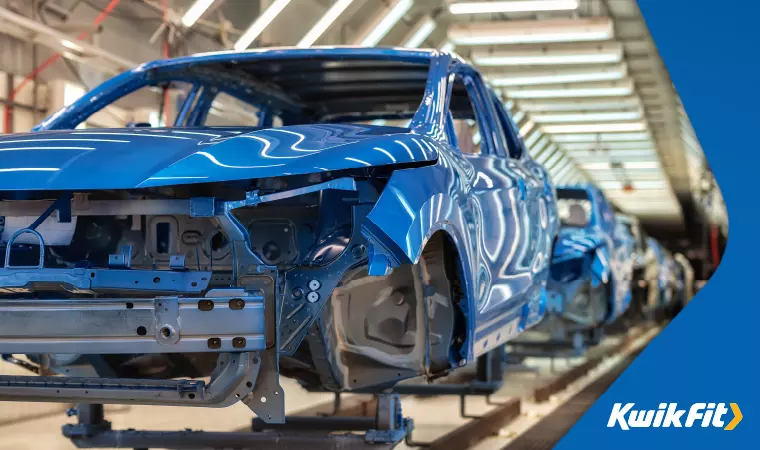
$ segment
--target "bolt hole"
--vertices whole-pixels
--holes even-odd
[[[126,308],[129,309],[133,309],[134,305],[132,302],[127,302],[126,304]]]
[[[168,327],[162,327],[160,331],[161,335],[165,338],[170,338],[172,335],[173,334],[171,329]]]
[[[91,272],[90,277],[93,278],[95,277],[95,273],[93,272]]]
[[[161,281],[160,277],[155,277],[153,280],[154,283],[159,283]]]
[[[250,388],[253,386],[252,382],[250,381],[249,380],[246,384],[247,387]]]
[[[195,394],[193,393],[191,393],[187,396],[191,399],[194,399],[195,398]]]
[[[192,282],[191,285],[192,287],[196,287],[197,286],[197,282]]]
[[[146,329],[144,326],[139,326],[136,331],[138,335],[143,336],[144,336],[147,334],[147,330]]]
[[[236,398],[240,399],[238,398],[240,398],[240,394],[238,393],[235,394]]]

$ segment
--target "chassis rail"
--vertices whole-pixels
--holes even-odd
[[[243,289],[218,289],[209,291],[205,297],[106,298],[92,299],[17,300],[0,300],[0,352],[7,354],[42,354],[47,353],[92,354],[207,352],[238,352],[263,350],[266,346],[265,329],[264,294],[260,291],[247,291]]]

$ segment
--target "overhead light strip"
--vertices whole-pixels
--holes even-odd
[[[625,78],[627,74],[627,68],[625,64],[620,64],[610,67],[591,68],[583,70],[573,70],[539,71],[525,72],[521,73],[512,71],[509,75],[504,74],[500,75],[493,74],[486,72],[486,76],[488,76],[492,85],[497,87],[522,86],[549,84],[558,84],[601,81],[610,81],[619,80]]]
[[[307,48],[313,45],[337,19],[354,0],[336,0],[320,19],[307,33],[298,43],[296,46],[300,48]]]
[[[616,42],[605,42],[593,46],[585,45],[562,46],[554,48],[550,47],[545,47],[498,50],[474,50],[470,56],[475,64],[488,67],[503,66],[536,65],[587,64],[620,63],[623,58],[623,50],[622,45]]]
[[[404,39],[403,47],[410,48],[419,48],[436,28],[436,22],[431,17],[427,16],[420,20],[419,24],[414,28],[408,37]]]
[[[376,25],[373,24],[367,35],[361,40],[360,45],[367,47],[375,47],[390,30],[409,10],[413,4],[413,0],[397,0],[395,4],[393,5]]]
[[[561,19],[489,22],[482,23],[453,24],[448,28],[448,38],[457,45],[494,45],[548,43],[594,41],[600,41],[611,40],[614,36],[613,23],[610,17],[596,17],[585,19]]]
[[[578,142],[591,143],[618,142],[645,141],[651,142],[651,135],[647,132],[638,132],[634,133],[597,133],[575,134],[557,135],[553,137],[554,142],[563,143],[567,142],[569,143]]]
[[[457,2],[449,5],[449,11],[454,15],[465,14],[494,13],[523,12],[559,11],[568,10],[576,10],[579,5],[579,0],[522,0],[518,1],[510,0],[511,1],[473,2]]]
[[[514,99],[536,99],[559,98],[588,97],[605,97],[630,96],[634,91],[633,82],[629,79],[618,82],[584,83],[577,86],[579,87],[546,87],[516,88],[507,90],[507,97]]]
[[[598,143],[568,143],[562,144],[562,148],[567,151],[591,151],[595,152],[604,151],[612,151],[616,152],[622,150],[629,150],[654,152],[655,150],[653,143],[644,143],[635,141],[633,142],[620,142]]]
[[[196,22],[208,9],[214,2],[214,0],[197,0],[187,11],[184,15],[181,20],[184,26],[188,28],[192,27]]]
[[[617,121],[629,121],[642,119],[642,111],[625,111],[623,112],[580,113],[574,114],[533,114],[532,117],[534,121],[540,124],[551,123],[560,123],[596,122]]]
[[[242,51],[248,48],[255,40],[271,23],[282,11],[290,2],[292,0],[275,0],[262,13],[248,28],[234,45],[234,49],[238,51]]]
[[[631,123],[606,123],[584,124],[562,125],[544,125],[540,128],[546,133],[553,134],[573,134],[594,133],[617,132],[626,132],[643,131],[647,129],[647,124],[644,122],[635,122]]]
[[[574,112],[581,111],[600,111],[641,109],[641,105],[640,98],[633,96],[628,97],[592,98],[560,98],[548,100],[543,99],[539,100],[521,99],[519,102],[520,109],[529,112],[535,112],[544,113],[549,112],[570,111]]]

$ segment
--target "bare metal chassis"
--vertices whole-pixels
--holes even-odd
[[[0,376],[0,400],[143,404],[224,407],[238,401],[245,402],[264,422],[284,421],[284,394],[279,384],[278,353],[277,268],[266,265],[251,249],[248,231],[231,212],[235,209],[325,189],[356,190],[354,179],[345,178],[266,196],[251,191],[243,201],[219,202],[212,198],[195,198],[187,200],[133,200],[109,202],[90,202],[76,197],[70,202],[21,202],[12,206],[0,204],[0,215],[26,215],[42,211],[37,223],[57,210],[59,220],[70,220],[72,215],[98,215],[185,214],[216,219],[231,243],[233,257],[232,276],[235,288],[206,290],[212,273],[205,271],[189,271],[180,266],[167,270],[131,270],[126,255],[112,255],[110,259],[114,264],[107,269],[74,268],[56,269],[44,267],[44,241],[33,225],[14,234],[7,244],[5,265],[0,271],[0,293],[31,292],[39,285],[56,285],[74,293],[95,294],[93,299],[20,299],[0,300],[0,354],[87,354],[213,352],[220,354],[210,382],[195,380],[165,380],[32,376]],[[24,233],[34,234],[41,245],[39,266],[10,266],[10,252],[14,239]],[[129,291],[156,294],[150,297],[108,297],[109,292],[125,293]]]

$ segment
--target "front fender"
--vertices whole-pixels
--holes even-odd
[[[401,264],[413,264],[418,262],[423,248],[432,235],[438,231],[445,231],[458,250],[462,280],[466,299],[465,309],[468,332],[467,359],[472,359],[472,334],[475,327],[474,278],[472,259],[476,257],[476,229],[472,210],[458,172],[454,168],[455,161],[445,152],[440,152],[440,159],[435,165],[394,171],[379,199],[362,226],[362,233],[370,244],[370,275],[382,275]]]

